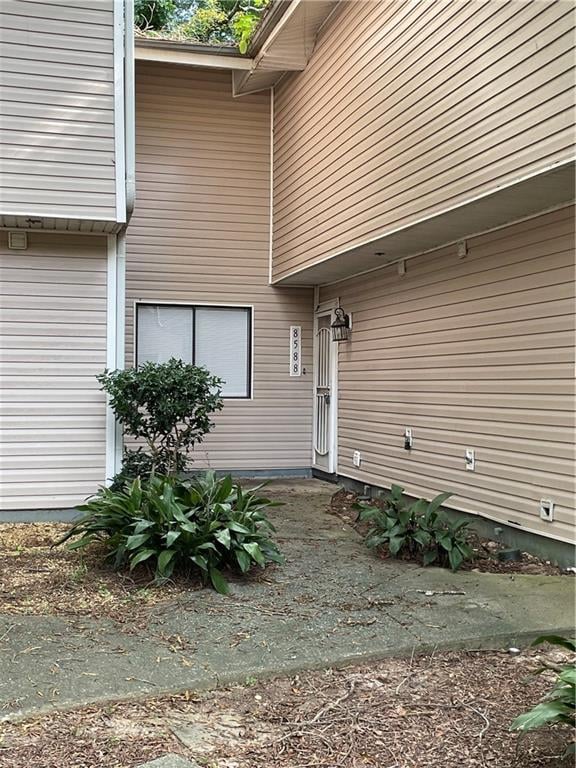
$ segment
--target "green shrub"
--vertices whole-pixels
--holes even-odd
[[[135,0],[134,7],[134,23],[136,27],[142,30],[155,29],[161,29],[168,25],[176,9],[175,0]]]
[[[472,556],[472,551],[466,540],[466,532],[467,522],[452,523],[438,509],[453,494],[444,493],[437,496],[431,501],[420,499],[409,505],[404,498],[404,489],[394,484],[381,507],[364,503],[354,505],[359,511],[358,519],[372,524],[366,536],[366,544],[372,549],[387,544],[391,556],[407,556],[413,559],[420,555],[425,566],[436,562],[443,566],[450,566],[454,572],[468,559]]]
[[[556,678],[552,690],[537,705],[527,712],[520,715],[512,722],[511,729],[523,732],[537,729],[545,725],[554,724],[566,725],[574,729],[576,725],[575,717],[576,697],[576,664],[573,660],[558,667],[554,667]],[[572,640],[559,636],[543,636],[535,640],[533,645],[548,643],[562,647],[574,654],[576,650],[576,643]],[[550,671],[550,667],[545,666],[538,669],[534,674],[540,674],[545,671]],[[566,753],[574,751],[574,743],[572,743]]]
[[[176,568],[182,571],[199,570],[204,580],[209,580],[218,592],[227,593],[229,589],[220,569],[227,568],[246,574],[254,565],[265,567],[268,562],[280,563],[283,559],[271,537],[275,529],[266,516],[265,510],[278,504],[258,494],[262,485],[244,492],[229,476],[219,479],[210,471],[191,480],[181,481],[174,477],[152,475],[148,482],[137,478],[119,490],[105,488],[80,508],[84,515],[57,544],[79,537],[67,546],[72,549],[83,548],[95,540],[104,540],[108,546],[108,556],[117,568],[126,564],[132,569],[144,561],[154,568],[155,582],[161,583],[169,579]]]
[[[145,363],[137,368],[104,372],[96,377],[108,396],[117,421],[122,425],[124,435],[144,443],[137,449],[126,449],[124,453],[123,470],[114,480],[114,488],[118,490],[126,480],[136,477],[146,478],[152,473],[166,475],[175,475],[185,470],[189,463],[189,452],[213,427],[210,416],[223,407],[220,389],[221,380],[213,376],[204,368],[194,366],[173,358],[164,364]]]

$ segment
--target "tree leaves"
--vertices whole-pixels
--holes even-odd
[[[270,0],[135,0],[135,24],[138,29],[152,37],[162,33],[178,40],[190,40],[203,43],[222,44],[237,43],[241,53],[246,53],[251,36]]]
[[[146,478],[152,473],[174,475],[184,470],[187,465],[189,452],[212,428],[211,414],[222,409],[221,380],[211,375],[207,369],[188,364],[174,358],[163,364],[147,362],[137,368],[112,371],[107,370],[97,376],[102,389],[106,392],[117,420],[122,426],[125,435],[146,445],[125,451],[123,470],[115,481],[115,488],[121,487],[126,481],[138,476]]]

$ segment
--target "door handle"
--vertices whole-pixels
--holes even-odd
[[[323,396],[325,404],[328,405],[330,404],[330,400],[331,398],[329,393],[325,393]]]

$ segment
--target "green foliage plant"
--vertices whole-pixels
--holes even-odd
[[[138,476],[146,477],[153,473],[175,475],[185,470],[189,463],[189,452],[213,427],[211,415],[223,407],[220,389],[221,380],[213,376],[204,368],[194,366],[173,358],[162,364],[148,362],[136,368],[104,372],[96,377],[107,395],[116,418],[121,425],[125,436],[141,443],[137,449],[126,449],[124,455],[124,467],[120,477],[114,484],[115,489],[126,479]]]
[[[247,53],[250,40],[270,0],[135,0],[135,26],[145,35],[153,37],[167,37],[171,39],[196,42],[216,45],[237,44],[241,53]]]
[[[169,26],[176,10],[176,5],[174,0],[135,0],[134,5],[134,23],[137,28],[143,31],[151,29],[156,30]]]
[[[96,541],[104,541],[107,546],[107,557],[117,569],[127,565],[131,570],[141,563],[148,563],[154,571],[154,581],[160,585],[171,577],[175,569],[185,573],[196,570],[220,593],[228,593],[229,586],[221,570],[227,568],[245,575],[253,566],[265,567],[269,563],[280,563],[284,560],[272,538],[275,529],[265,513],[267,509],[278,504],[259,494],[262,485],[245,491],[228,476],[218,479],[212,470],[188,480],[153,475],[146,481],[137,478],[120,489],[103,488],[80,509],[84,514],[57,544],[75,539],[67,545],[71,549],[81,549]]]
[[[261,18],[263,11],[268,4],[269,0],[252,0],[244,3],[240,11],[235,14],[231,20],[230,25],[233,32],[240,51],[243,55],[247,52],[251,38]]]
[[[425,566],[435,563],[444,566],[448,566],[454,571],[458,570],[464,562],[472,556],[472,550],[466,539],[466,528],[468,523],[464,521],[452,523],[439,509],[452,494],[448,493],[439,494],[431,502],[421,498],[409,505],[405,500],[403,487],[394,484],[381,507],[363,502],[354,506],[359,511],[358,520],[371,523],[366,538],[366,545],[373,549],[386,544],[391,555],[401,557],[406,556],[414,560],[420,555]]]
[[[556,677],[552,688],[539,703],[527,712],[520,715],[511,723],[511,729],[522,733],[537,729],[547,725],[558,724],[571,727],[573,735],[576,724],[576,664],[574,658],[562,665],[552,667]],[[561,636],[550,635],[538,637],[532,645],[538,645],[546,643],[562,647],[572,654],[576,654],[576,643],[572,640]],[[545,671],[550,671],[550,666],[542,666],[533,674],[540,674]],[[567,753],[574,752],[575,745],[573,741],[568,748]]]

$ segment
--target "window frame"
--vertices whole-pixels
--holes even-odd
[[[192,364],[195,364],[195,356],[196,308],[221,309],[241,309],[248,313],[247,355],[246,378],[246,395],[221,395],[224,400],[253,400],[254,364],[254,305],[232,303],[190,302],[177,302],[147,299],[138,299],[133,302],[133,366],[138,368],[138,307],[143,306],[155,306],[190,309],[192,313]]]

